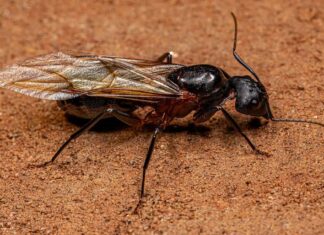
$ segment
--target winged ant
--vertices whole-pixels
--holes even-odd
[[[8,67],[0,71],[0,86],[28,95],[42,99],[57,100],[60,107],[67,113],[79,117],[90,119],[88,123],[69,137],[61,146],[50,160],[41,165],[45,166],[55,161],[64,148],[72,141],[94,126],[100,120],[105,118],[114,117],[132,127],[141,127],[148,124],[155,126],[154,130],[145,159],[143,167],[139,206],[144,194],[146,172],[153,152],[157,136],[174,118],[182,118],[194,111],[193,120],[198,123],[210,119],[216,112],[221,111],[225,117],[237,130],[244,138],[253,151],[263,154],[243,132],[235,120],[225,109],[223,105],[228,99],[236,98],[235,107],[238,112],[252,116],[261,117],[276,122],[300,122],[318,125],[324,127],[323,123],[309,120],[297,119],[275,118],[270,107],[268,94],[265,87],[258,76],[250,66],[246,64],[236,51],[237,37],[237,21],[235,16],[232,12],[235,27],[233,49],[233,56],[239,63],[253,75],[254,79],[250,75],[240,76],[231,76],[221,68],[205,64],[187,66],[173,63],[172,53],[166,53],[156,60],[129,59],[109,56],[94,56],[90,55],[74,56],[61,53],[52,54],[25,61],[21,64]]]

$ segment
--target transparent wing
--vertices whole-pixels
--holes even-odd
[[[124,99],[145,100],[165,98],[179,96],[180,92],[178,86],[165,78],[167,74],[183,66],[181,65],[171,64],[166,64],[154,61],[130,59],[104,56],[73,56],[62,53],[55,53],[29,60],[18,65],[14,65],[6,68],[0,71],[0,87],[4,87],[24,94],[43,99],[62,100],[74,98],[81,95],[117,98]]]

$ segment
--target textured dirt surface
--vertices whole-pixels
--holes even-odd
[[[58,147],[79,126],[69,122],[53,101],[39,100],[1,89],[0,94],[0,234],[101,234],[105,233],[164,234],[324,234],[324,128],[302,124],[267,123],[257,128],[251,127],[249,117],[235,113],[232,101],[226,105],[252,140],[263,150],[272,154],[267,158],[254,154],[240,136],[228,126],[222,115],[218,114],[210,121],[193,128],[189,117],[176,123],[182,128],[174,128],[160,136],[148,171],[145,201],[137,216],[131,213],[132,207],[136,204],[143,161],[151,134],[149,131],[137,132],[117,122],[105,122],[70,145],[56,163],[46,168],[31,168],[27,166],[47,161]],[[235,0],[217,1],[132,1],[28,1],[12,1],[0,0],[0,63],[1,67],[38,55],[57,51],[102,54],[152,59],[169,50],[177,51],[176,62],[186,64],[209,63],[223,68],[231,74],[247,74],[231,56],[233,26],[230,11],[236,12],[239,23],[239,52],[258,73],[268,89],[274,114],[279,117],[309,118],[324,122],[324,1],[283,1],[279,0],[259,1],[247,0],[239,4]]]

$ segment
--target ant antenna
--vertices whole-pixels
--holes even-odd
[[[257,80],[262,86],[263,87],[264,87],[260,80],[260,78],[258,76],[250,66],[246,64],[242,58],[238,55],[236,51],[237,37],[238,31],[237,20],[235,15],[232,11],[231,13],[232,17],[233,17],[235,30],[234,33],[233,53],[233,55],[237,61],[251,73]]]
[[[233,50],[233,55],[236,60],[244,67],[256,78],[264,93],[266,98],[266,101],[267,113],[264,117],[267,119],[272,119],[273,117],[270,106],[268,100],[268,96],[265,88],[257,74],[254,71],[241,57],[237,54],[236,49],[237,40],[238,28],[237,20],[235,15],[232,11],[231,13],[234,23],[234,31]]]
[[[324,127],[324,124],[319,122],[310,120],[298,119],[294,119],[278,118],[273,118],[272,116],[271,120],[275,122],[294,122],[305,123],[314,124]]]
[[[242,58],[237,54],[236,49],[237,40],[238,28],[237,20],[235,15],[232,11],[231,13],[234,23],[235,30],[234,33],[233,52],[233,54],[234,58],[244,67],[255,77],[263,89],[264,92],[267,98],[266,103],[267,113],[264,117],[271,120],[275,122],[289,122],[302,123],[306,123],[318,125],[324,127],[324,124],[316,121],[300,119],[280,118],[274,118],[271,111],[270,107],[266,90],[264,86],[261,82],[259,77],[258,76],[250,66],[246,64]]]

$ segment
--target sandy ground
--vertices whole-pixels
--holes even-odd
[[[226,105],[253,141],[263,150],[272,154],[267,158],[255,155],[240,136],[228,126],[222,115],[218,114],[210,121],[197,127],[192,127],[190,117],[177,122],[178,126],[160,136],[148,171],[146,192],[144,205],[137,216],[131,213],[132,207],[136,204],[143,161],[151,134],[149,131],[137,132],[117,122],[105,122],[70,145],[56,163],[46,168],[31,168],[27,166],[46,161],[72,132],[78,129],[78,123],[69,122],[53,101],[39,100],[0,89],[0,234],[126,234],[309,234],[324,234],[324,128],[302,124],[267,123],[257,128],[251,127],[249,117],[236,113],[231,102]],[[268,89],[274,114],[278,117],[310,118],[324,123],[324,1],[283,1],[279,0],[259,1],[246,0],[239,4],[235,0],[217,1],[135,1],[54,1],[14,1],[0,0],[0,63],[1,67],[38,55],[57,51],[102,54],[152,59],[169,50],[178,52],[177,63],[189,64],[208,63],[222,67],[231,74],[247,74],[231,56],[233,26],[230,11],[236,12],[239,23],[239,52],[259,74]]]

